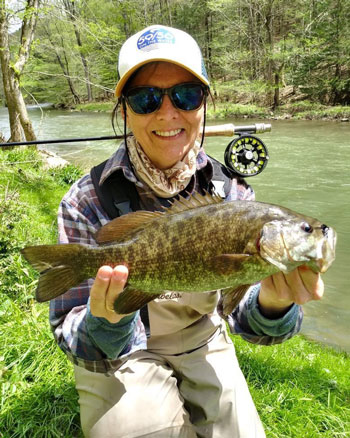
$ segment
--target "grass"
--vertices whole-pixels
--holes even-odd
[[[81,437],[77,396],[75,389],[72,366],[55,344],[48,323],[48,305],[35,303],[34,297],[37,275],[22,259],[18,249],[29,244],[52,243],[56,241],[56,212],[59,201],[73,179],[79,176],[79,171],[73,168],[44,171],[40,157],[33,149],[0,151],[0,388],[0,438],[30,438]],[[347,354],[338,352],[298,336],[283,344],[270,347],[252,345],[235,336],[237,355],[269,438],[327,438],[350,437],[350,359]]]
[[[78,104],[75,106],[75,110],[79,111],[98,112],[106,112],[111,113],[113,109],[115,103],[111,101],[107,102],[94,102],[82,104]]]
[[[269,347],[250,345],[238,338],[234,338],[238,357],[243,372],[247,378],[250,389],[265,428],[267,436],[272,438],[309,437],[350,437],[350,383],[349,356],[308,340],[300,336],[296,336],[291,340],[281,345]]]
[[[53,340],[48,323],[48,305],[34,302],[34,293],[37,275],[23,260],[19,253],[19,249],[28,244],[53,243],[57,240],[56,227],[56,214],[59,201],[70,186],[64,182],[70,172],[57,169],[55,173],[44,170],[40,156],[35,150],[29,148],[25,150],[0,151],[0,385],[1,389],[0,406],[0,438],[35,437],[78,437],[80,432],[78,407],[72,368]]]

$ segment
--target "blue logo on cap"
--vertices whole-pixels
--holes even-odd
[[[171,32],[166,29],[162,28],[158,28],[149,30],[141,35],[137,41],[137,45],[138,49],[152,49],[153,45],[161,43],[174,44],[175,42],[175,37]]]

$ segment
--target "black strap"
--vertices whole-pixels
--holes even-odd
[[[228,170],[226,166],[216,159],[210,156],[209,157],[213,165],[213,170],[212,187],[213,189],[213,185],[217,190],[217,187],[215,187],[215,181],[219,181],[223,183],[223,191],[225,194],[229,193],[230,188],[232,183],[232,175],[230,171]],[[220,192],[219,195],[223,195]]]
[[[102,185],[99,184],[102,173],[107,161],[107,160],[91,169],[90,174],[95,190],[97,196],[103,208],[111,219],[121,216],[130,212],[135,211],[140,209],[139,198],[135,185],[125,177],[122,169],[117,170],[104,181]]]

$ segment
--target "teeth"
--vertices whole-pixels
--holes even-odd
[[[156,134],[160,136],[167,137],[174,136],[180,133],[182,129],[175,129],[177,130],[165,131],[155,131]]]

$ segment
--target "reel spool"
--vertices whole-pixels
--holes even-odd
[[[268,151],[264,143],[258,138],[248,133],[240,133],[238,138],[229,143],[225,151],[224,157],[226,166],[234,173],[244,177],[255,176],[262,172],[266,166],[269,159]]]

